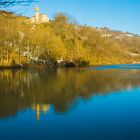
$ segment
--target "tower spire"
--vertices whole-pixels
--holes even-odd
[[[39,21],[39,8],[36,4],[35,9],[35,22],[38,23]]]

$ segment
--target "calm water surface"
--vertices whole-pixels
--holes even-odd
[[[140,140],[140,65],[114,65],[108,66],[84,68],[68,69],[46,70],[20,70],[14,71],[6,70],[0,71],[0,140],[78,140]]]

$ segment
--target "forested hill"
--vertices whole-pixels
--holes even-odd
[[[16,63],[25,64],[31,64],[33,61],[38,63],[38,61],[47,63],[54,62],[58,60],[62,60],[66,63],[73,63],[77,65],[90,64],[88,65],[107,64],[132,63],[140,63],[140,37],[137,35],[115,31],[110,30],[106,28],[96,28],[87,26],[83,26],[76,24],[70,22],[69,18],[62,14],[56,15],[54,19],[48,23],[38,24],[32,24],[29,18],[20,16],[12,15],[11,13],[1,12],[0,17],[0,65],[10,65],[13,63],[13,59]]]

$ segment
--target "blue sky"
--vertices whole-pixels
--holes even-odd
[[[131,32],[140,35],[140,27],[139,29],[140,23],[140,0],[40,0],[37,4],[40,8],[40,13],[45,13],[51,18],[53,17],[55,13],[59,12],[63,12],[75,17],[80,24],[84,24],[96,27],[105,27],[105,26],[115,30],[118,30]],[[35,3],[30,6],[26,8],[28,10],[23,14],[31,17],[34,13],[33,9],[36,4],[35,5]]]

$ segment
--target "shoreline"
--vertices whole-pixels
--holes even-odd
[[[40,64],[42,65],[36,64],[28,65],[30,64],[26,65],[0,65],[0,70],[4,70],[7,69],[11,70],[18,69],[42,69],[57,68],[76,68],[80,67],[78,68],[83,67],[93,67],[106,66],[117,65],[115,66],[120,65],[138,65],[139,64],[140,66],[140,63],[122,63],[118,64],[101,64],[91,65],[77,66],[76,65],[72,66],[58,66],[56,65],[52,66],[50,65],[51,66],[47,65]]]

